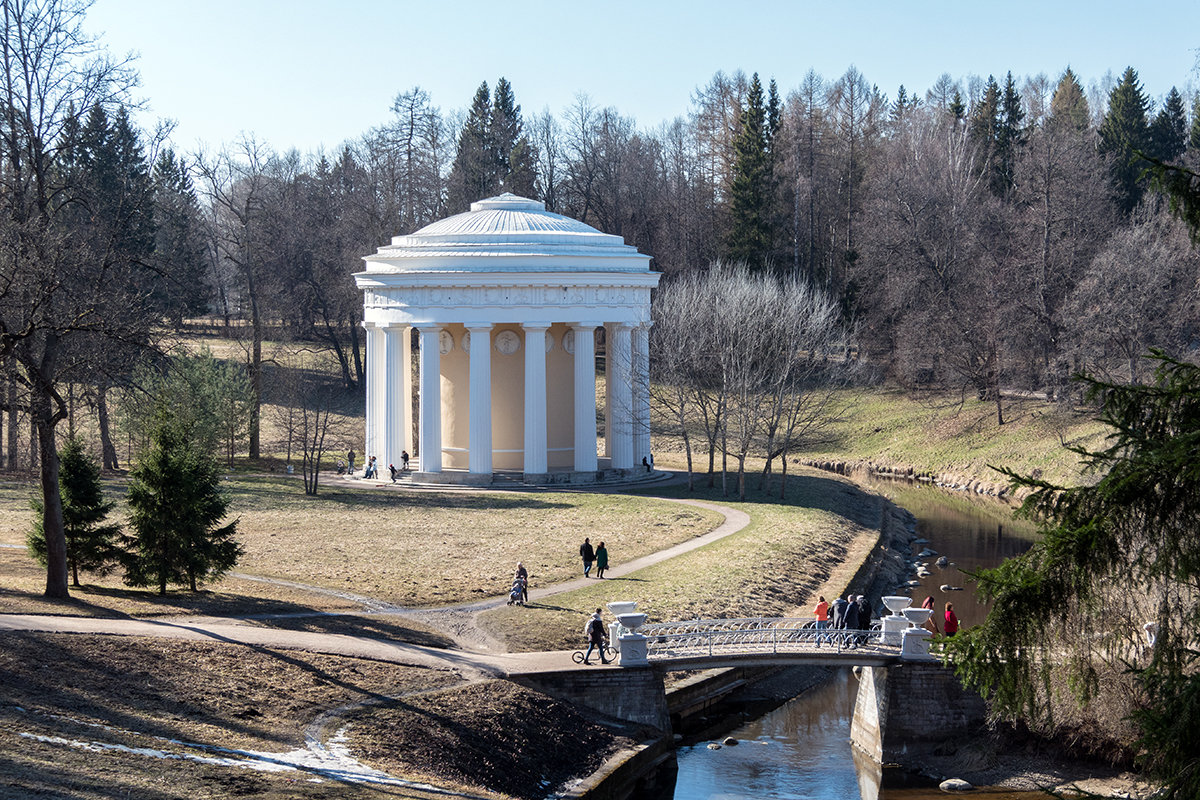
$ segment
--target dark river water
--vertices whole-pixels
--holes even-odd
[[[845,669],[837,677],[728,734],[742,742],[738,746],[709,750],[706,742],[677,749],[678,770],[673,795],[668,788],[662,797],[677,800],[724,800],[732,798],[830,800],[933,800],[947,797],[936,788],[881,788],[878,768],[867,759],[859,758],[849,742],[851,718],[858,681]],[[1029,523],[1012,521],[1011,508],[998,502],[964,497],[925,486],[880,481],[870,484],[873,490],[887,495],[918,518],[917,533],[930,543],[914,547],[914,555],[924,546],[947,556],[953,566],[941,570],[934,565],[935,555],[924,559],[931,573],[910,594],[918,601],[932,594],[940,613],[946,601],[951,601],[963,626],[979,623],[987,613],[975,600],[967,571],[994,565],[1027,549],[1035,538]],[[1026,793],[987,793],[989,800],[1038,796]],[[943,585],[962,587],[962,591],[941,591]]]

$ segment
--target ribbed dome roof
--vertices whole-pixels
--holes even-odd
[[[473,203],[469,211],[433,223],[407,236],[398,236],[371,256],[366,256],[367,271],[538,271],[542,270],[617,271],[648,271],[648,259],[618,236],[606,234],[577,220],[547,211],[542,202],[507,193]]]

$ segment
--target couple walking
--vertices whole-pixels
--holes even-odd
[[[584,576],[589,577],[594,563],[597,570],[597,578],[604,579],[604,573],[608,568],[608,553],[604,542],[600,542],[594,549],[590,542],[590,538],[585,538],[584,542],[580,547],[579,552],[583,562]]]

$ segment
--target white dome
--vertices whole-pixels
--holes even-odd
[[[649,258],[625,243],[621,237],[604,233],[579,221],[547,211],[542,202],[506,193],[473,203],[469,211],[433,223],[409,235],[394,237],[390,244],[365,257],[368,272],[545,272],[649,272]]]

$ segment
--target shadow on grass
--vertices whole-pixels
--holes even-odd
[[[433,630],[414,627],[375,616],[318,613],[313,615],[278,617],[270,617],[257,621],[262,625],[277,629],[296,631],[334,634],[387,640],[443,649],[453,648],[455,644],[453,640]]]
[[[373,482],[356,485],[337,480],[322,482],[318,495],[304,496],[302,484],[292,478],[294,485],[281,486],[282,478],[263,476],[243,476],[225,486],[235,509],[243,504],[253,506],[256,510],[300,502],[323,503],[350,508],[356,507],[403,506],[407,508],[434,508],[452,511],[493,511],[570,508],[572,503],[559,500],[547,500],[534,491],[488,492],[430,491],[379,492]]]

